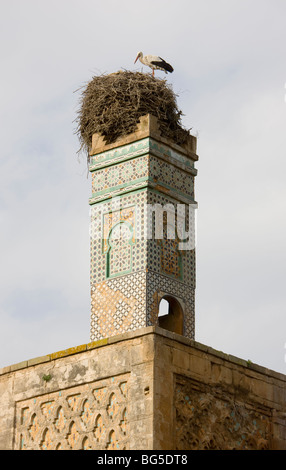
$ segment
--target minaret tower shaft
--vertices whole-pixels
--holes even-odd
[[[185,145],[180,145],[161,135],[157,119],[149,114],[140,118],[136,131],[118,139],[111,144],[107,144],[102,136],[93,134],[89,168],[92,176],[92,194],[89,201],[91,218],[90,232],[91,246],[91,340],[97,340],[147,326],[156,325],[193,339],[195,323],[195,255],[194,232],[194,211],[196,204],[194,197],[194,181],[197,171],[193,166],[198,158],[196,154],[196,137],[189,135]],[[162,298],[168,310],[161,312]]]

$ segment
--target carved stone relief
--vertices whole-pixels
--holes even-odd
[[[15,450],[61,450],[128,449],[128,374],[79,386],[18,402],[16,408],[16,429]]]
[[[263,450],[269,449],[271,436],[271,417],[270,410],[260,409],[253,404],[247,402],[244,397],[234,396],[216,386],[210,386],[198,383],[190,379],[177,376],[175,383],[175,450]]]

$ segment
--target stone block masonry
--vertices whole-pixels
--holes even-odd
[[[60,450],[90,449],[111,450],[116,449],[139,450],[252,449],[286,449],[286,376],[220,352],[182,336],[157,327],[151,326],[26,361],[0,370],[0,449],[23,450],[27,449]]]

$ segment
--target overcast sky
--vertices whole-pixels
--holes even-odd
[[[184,113],[183,124],[198,136],[198,174],[196,182],[196,199],[198,203],[196,321],[196,341],[286,374],[286,333],[286,219],[286,121],[285,0],[178,0],[170,3],[165,0],[48,0],[0,0],[0,39],[1,57],[0,118],[0,166],[0,367],[88,342],[90,306],[89,279],[89,212],[88,199],[91,191],[85,159],[77,156],[78,145],[74,122],[79,100],[76,90],[101,72],[111,73],[122,69],[142,71],[141,64],[133,64],[138,51],[159,55],[174,66],[174,73],[166,78],[178,96],[178,104]],[[164,72],[156,72],[157,76],[164,77]]]

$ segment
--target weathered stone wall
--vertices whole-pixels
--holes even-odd
[[[38,358],[0,370],[0,449],[153,449],[157,450],[220,449],[286,449],[286,376],[219,352],[186,338],[156,327],[149,327],[139,330]]]
[[[123,449],[152,448],[153,410],[152,398],[153,380],[153,337],[145,331],[144,337],[140,331],[84,345],[2,369],[0,377],[0,392],[1,396],[0,415],[0,449]]]
[[[154,408],[157,412],[154,417],[154,446],[158,449],[175,449],[179,450],[206,449],[226,450],[231,449],[286,449],[286,376],[240,359],[217,351],[209,347],[165,331],[163,335],[157,336],[155,341],[154,400]],[[174,393],[167,393],[170,389]]]

